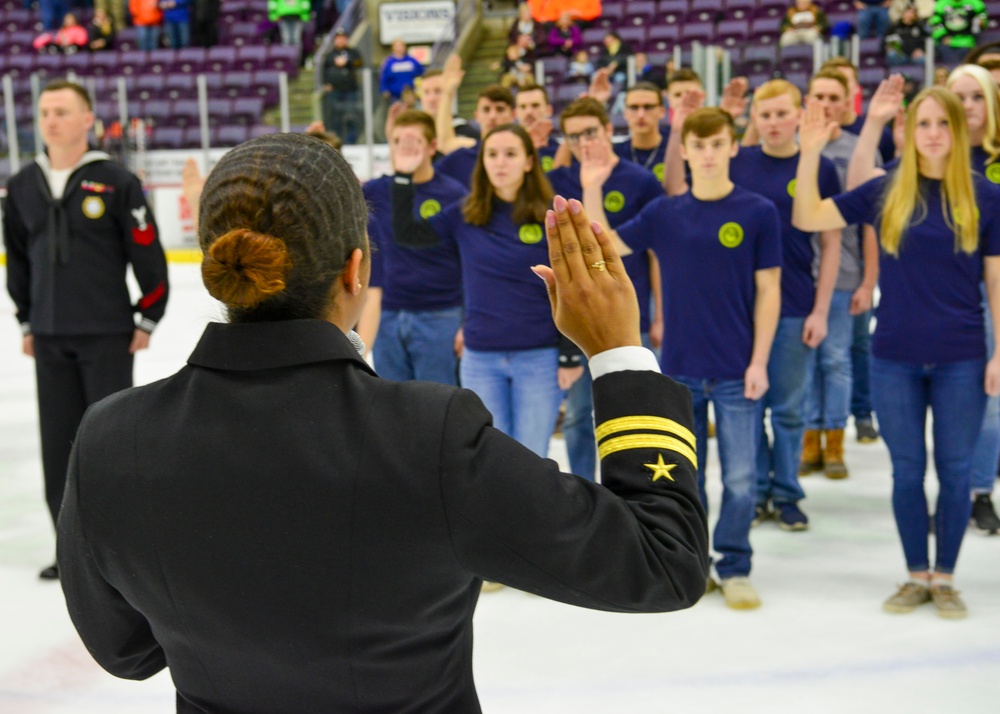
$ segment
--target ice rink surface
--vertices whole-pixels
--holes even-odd
[[[752,579],[765,603],[759,611],[729,611],[715,592],[688,611],[663,615],[616,615],[565,606],[510,589],[482,595],[476,616],[475,673],[483,709],[490,714],[656,712],[915,714],[938,712],[965,714],[1000,712],[1000,538],[967,534],[955,579],[971,614],[965,621],[943,621],[929,604],[906,616],[882,613],[881,604],[906,574],[891,514],[889,460],[883,444],[858,445],[849,426],[846,452],[851,478],[836,483],[815,475],[803,480],[808,498],[802,505],[812,521],[808,532],[788,534],[769,522],[753,530],[754,568]],[[72,629],[58,583],[38,581],[37,570],[53,561],[54,539],[43,499],[31,360],[19,354],[20,336],[7,295],[0,298],[0,696],[1,714],[166,714],[175,710],[172,684],[166,671],[143,683],[117,680],[94,664]],[[197,265],[171,265],[172,292],[166,317],[153,337],[151,349],[137,358],[136,378],[139,385],[171,374],[183,364],[207,321],[221,318],[221,309],[202,289]],[[714,513],[720,491],[717,458],[710,452],[709,491]],[[552,439],[552,455],[565,465],[565,450],[560,439]],[[935,479],[930,473],[927,488],[933,495]]]

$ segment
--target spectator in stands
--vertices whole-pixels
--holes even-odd
[[[104,8],[97,8],[92,19],[88,32],[88,46],[91,51],[99,51],[111,49],[114,43],[115,29],[115,23]]]
[[[976,46],[976,37],[986,24],[988,18],[983,0],[937,0],[934,11],[928,23],[936,42],[938,59],[944,64],[950,65],[962,62],[966,54]]]
[[[632,53],[631,47],[621,39],[620,35],[615,31],[609,31],[603,39],[603,45],[596,64],[598,69],[607,67],[610,71],[612,81],[622,84],[626,81],[627,59]]]
[[[532,17],[536,22],[549,23],[557,21],[564,13],[568,13],[573,17],[585,22],[591,22],[602,15],[602,4],[600,0],[528,0],[528,4],[531,9]]]
[[[896,22],[901,18],[904,11],[908,6],[914,6],[917,10],[918,18],[925,21],[930,18],[934,11],[935,0],[891,0],[889,7],[889,13],[890,21]]]
[[[86,29],[79,24],[74,14],[68,13],[64,16],[62,27],[55,33],[46,32],[36,38],[33,44],[34,48],[41,52],[48,52],[72,54],[87,46],[88,37]]]
[[[889,8],[890,0],[855,0],[855,6],[858,10],[858,17],[857,24],[859,37],[863,39],[884,37],[889,27]]]
[[[809,0],[795,0],[793,6],[788,9],[781,23],[779,43],[781,47],[797,44],[811,44],[825,34],[828,28],[828,23],[825,14],[821,8]]]
[[[533,47],[544,41],[543,28],[541,23],[536,23],[532,17],[530,7],[526,4],[522,3],[518,9],[518,15],[511,27],[508,36],[510,44],[517,44],[519,36],[526,35],[531,38]]]
[[[576,82],[589,82],[591,76],[596,69],[590,60],[589,53],[585,50],[579,50],[569,64],[566,79],[567,81]]]
[[[636,52],[634,55],[635,73],[635,82],[648,82],[654,84],[662,90],[666,90],[667,84],[666,78],[667,76],[665,65],[653,65],[648,62],[648,55],[644,52]]]
[[[333,47],[325,56],[322,70],[324,97],[324,126],[335,132],[349,144],[355,143],[361,131],[362,121],[359,110],[359,86],[357,78],[357,69],[363,66],[363,59],[357,50],[349,46],[349,36],[343,27],[336,29],[333,42]]]
[[[301,49],[304,23],[309,20],[311,9],[311,0],[268,0],[268,11],[270,22],[278,22],[282,45],[293,46]]]
[[[176,49],[187,47],[190,43],[190,10],[189,6],[190,0],[159,0],[159,6],[163,14],[163,24],[168,43],[171,48]]]
[[[129,0],[129,10],[131,14],[133,24],[136,28],[138,48],[142,50],[150,51],[158,48],[160,43],[160,30],[163,19],[158,0]]]
[[[580,30],[569,13],[565,12],[560,16],[558,21],[549,33],[548,42],[550,50],[554,53],[561,54],[569,58],[573,56],[582,46],[582,35]]]
[[[69,5],[68,0],[39,0],[39,6],[43,28],[45,30],[57,31],[62,25],[63,19],[68,9]]]
[[[220,0],[193,0],[192,7],[191,39],[193,45],[203,47],[211,47],[217,44],[220,7]]]
[[[510,88],[523,86],[528,83],[534,83],[534,65],[522,56],[517,45],[510,45],[507,49],[503,60],[492,65],[493,69],[499,70],[498,83],[502,86]]]
[[[126,0],[94,0],[93,4],[96,12],[98,10],[103,10],[107,16],[111,18],[113,25],[116,30],[126,27],[128,25],[126,11]]]
[[[401,39],[394,39],[391,45],[391,53],[384,61],[380,76],[380,91],[385,99],[389,101],[396,101],[400,99],[404,90],[408,87],[412,90],[415,86],[416,79],[422,75],[424,70],[423,65],[408,53],[406,43]]]
[[[925,41],[929,35],[923,22],[919,20],[916,6],[910,5],[903,13],[899,21],[892,25],[885,37],[886,58],[889,65],[894,67],[918,64],[923,65]]]

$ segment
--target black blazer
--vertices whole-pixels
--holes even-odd
[[[141,680],[169,666],[182,712],[292,713],[331,712],[478,712],[479,705],[472,677],[472,617],[483,578],[577,606],[623,612],[669,611],[692,605],[704,591],[708,563],[705,515],[697,497],[690,398],[685,388],[654,372],[617,372],[597,379],[594,388],[604,487],[566,473],[490,426],[490,415],[472,392],[436,384],[380,380],[336,327],[318,320],[209,326],[185,368],[168,379],[114,395],[89,409],[76,440],[58,532],[58,563],[71,617],[92,655],[109,673]]]

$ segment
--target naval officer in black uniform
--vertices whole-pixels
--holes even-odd
[[[132,384],[133,355],[148,346],[151,333],[164,314],[168,293],[167,267],[154,219],[137,178],[102,152],[88,150],[88,133],[94,121],[90,98],[79,84],[58,80],[47,85],[39,97],[39,126],[47,149],[10,180],[4,211],[3,229],[7,256],[7,282],[23,335],[22,351],[35,359],[45,493],[53,524],[57,519],[63,495],[71,444],[87,406]],[[125,277],[130,264],[143,294],[133,306]],[[39,574],[44,580],[58,577],[58,568],[50,565]]]
[[[76,440],[59,528],[58,554],[70,616],[91,653],[104,668],[121,678],[144,679],[169,666],[177,691],[178,713],[478,712],[480,708],[472,676],[472,617],[483,578],[573,605],[620,612],[670,611],[691,606],[704,591],[708,564],[705,516],[697,495],[690,393],[658,372],[654,355],[640,346],[638,307],[632,286],[607,238],[590,227],[580,205],[558,199],[547,221],[551,268],[535,268],[549,286],[556,323],[590,357],[603,486],[566,473],[490,426],[490,416],[472,392],[435,383],[381,381],[346,336],[363,308],[369,267],[365,206],[356,178],[338,153],[309,136],[282,134],[255,139],[226,154],[207,179],[198,222],[206,287],[228,307],[229,323],[209,325],[185,368],[169,379],[111,396],[88,411]]]

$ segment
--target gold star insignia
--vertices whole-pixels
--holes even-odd
[[[676,466],[676,464],[665,464],[662,454],[658,454],[658,458],[657,463],[653,464],[654,463],[642,464],[653,472],[652,481],[654,482],[661,478],[666,478],[675,483],[675,479],[669,474]]]

